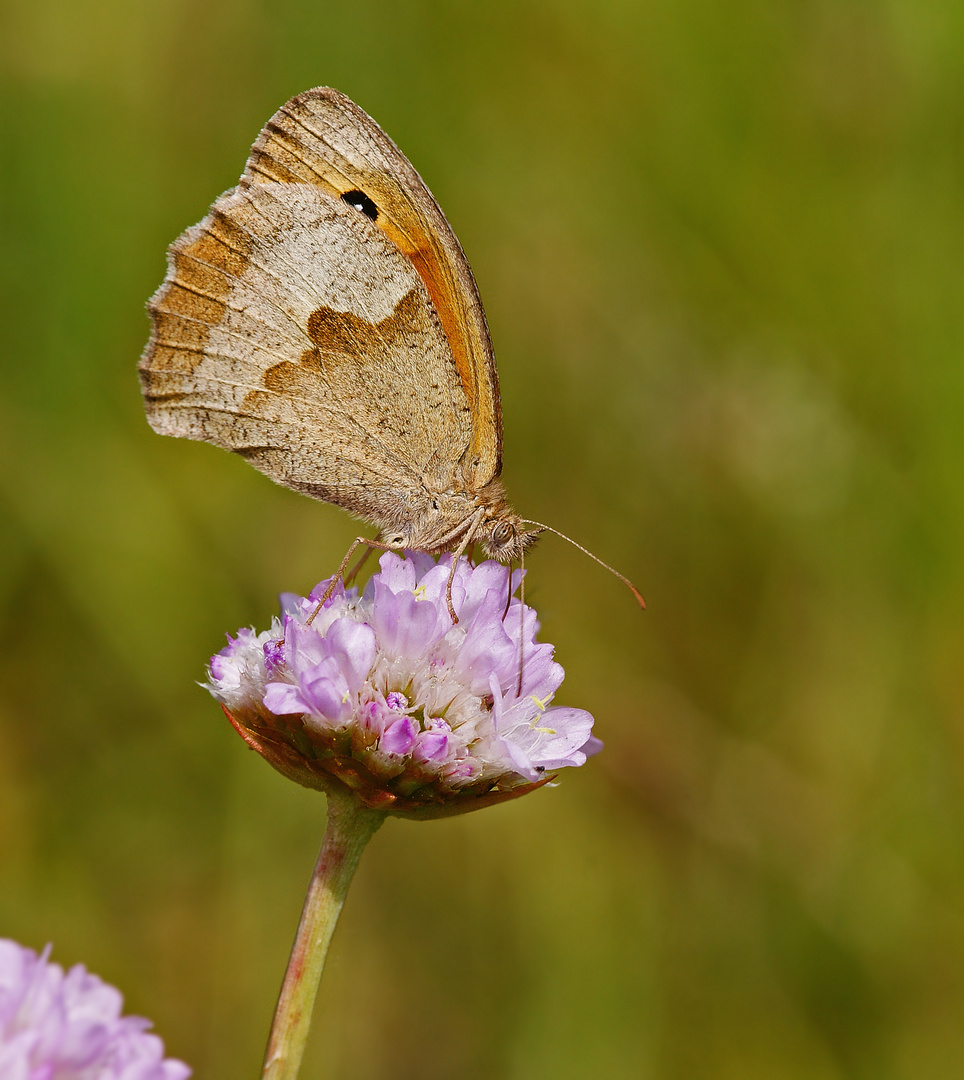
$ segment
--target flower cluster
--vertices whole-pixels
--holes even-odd
[[[41,955],[11,940],[0,939],[0,1076],[6,1080],[184,1080],[192,1072],[183,1062],[164,1058],[161,1038],[147,1032],[151,1022],[135,1016],[121,1016],[122,994],[78,964],[65,973],[59,965],[48,961],[49,945]]]
[[[208,686],[242,736],[280,771],[306,785],[328,791],[350,789],[367,805],[405,816],[429,816],[464,811],[528,791],[563,766],[580,765],[602,746],[591,734],[592,716],[583,710],[549,705],[564,676],[550,645],[536,642],[536,613],[512,595],[521,578],[492,560],[475,566],[462,559],[453,574],[451,556],[385,554],[362,595],[339,585],[319,610],[319,601],[330,582],[323,582],[307,597],[283,596],[281,617],[262,633],[242,629],[210,663]],[[459,622],[453,623],[445,594],[451,577],[451,598]]]

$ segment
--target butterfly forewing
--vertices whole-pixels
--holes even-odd
[[[423,281],[448,342],[473,419],[472,438],[461,465],[465,487],[478,491],[500,473],[502,438],[498,380],[486,324],[475,281],[459,243],[431,193],[412,166],[378,125],[347,97],[330,88],[318,88],[294,97],[271,118],[254,145],[241,183],[310,183],[337,198],[362,195],[362,211],[408,259]]]

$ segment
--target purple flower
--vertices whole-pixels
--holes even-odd
[[[48,961],[50,945],[39,955],[11,940],[0,939],[0,1076],[5,1080],[183,1080],[192,1072],[183,1062],[164,1058],[161,1038],[147,1032],[151,1022],[135,1016],[121,1016],[122,994],[78,964],[65,973],[59,965]]]
[[[245,628],[210,662],[208,686],[244,739],[282,772],[308,786],[329,790],[347,785],[364,803],[404,815],[429,816],[466,810],[531,789],[563,766],[580,765],[602,746],[591,734],[592,718],[587,711],[550,704],[564,676],[550,645],[536,642],[536,613],[511,596],[522,578],[492,560],[474,567],[462,559],[452,582],[452,601],[460,621],[453,625],[445,596],[453,561],[446,555],[438,562],[419,552],[405,558],[386,552],[362,596],[340,585],[312,619],[329,581],[321,582],[309,597],[283,596],[281,616],[261,635]]]

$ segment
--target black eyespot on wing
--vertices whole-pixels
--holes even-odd
[[[369,197],[359,190],[355,189],[341,194],[341,199],[373,221],[377,219],[379,211],[377,206]]]

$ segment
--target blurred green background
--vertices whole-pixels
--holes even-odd
[[[254,1077],[324,819],[323,798],[286,782],[241,744],[196,681],[227,630],[266,623],[280,590],[305,590],[335,567],[356,528],[344,513],[284,491],[220,449],[153,436],[142,416],[134,366],[148,334],[144,303],[163,277],[165,246],[235,181],[259,127],[293,93],[324,83],[343,89],[383,125],[425,176],[460,236],[480,283],[501,368],[509,491],[518,510],[570,533],[638,581],[651,607],[642,617],[621,585],[561,541],[545,538],[530,561],[529,594],[569,676],[557,701],[591,709],[607,750],[550,791],[458,821],[386,824],[366,853],[335,942],[304,1076],[359,1080],[547,1077],[936,1080],[964,1075],[964,613],[961,562],[964,516],[964,7],[935,0],[534,0],[311,3],[306,0],[6,0],[0,10],[3,360],[0,405],[3,636],[0,717],[0,932],[109,978],[203,1080]]]

